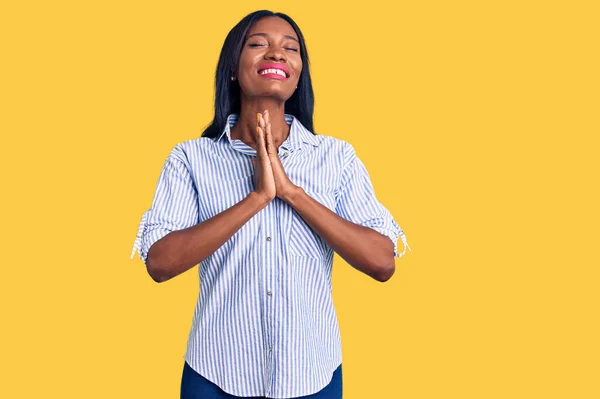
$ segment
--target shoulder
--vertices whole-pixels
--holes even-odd
[[[209,151],[214,142],[212,139],[205,137],[200,137],[183,141],[176,144],[171,149],[167,159],[175,162],[179,162],[188,165],[194,164],[205,155],[207,151]]]
[[[349,163],[357,156],[356,151],[354,147],[351,143],[347,141],[330,135],[319,134],[315,136],[319,138],[320,142],[319,146],[325,151],[332,154],[337,155],[337,157],[345,166]]]

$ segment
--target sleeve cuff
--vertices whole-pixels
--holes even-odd
[[[156,228],[149,231],[147,223],[148,216],[151,209],[148,209],[142,216],[130,258],[132,260],[137,250],[141,260],[146,264],[148,254],[149,250],[153,244],[168,234],[172,231],[166,228]]]
[[[145,211],[142,216],[139,224],[138,231],[136,237],[130,257],[131,260],[134,256],[137,249],[141,259],[145,262],[146,261],[142,258],[141,249],[141,244],[142,238],[145,232],[148,213],[150,212],[150,208],[149,210]]]
[[[394,258],[398,258],[404,256],[407,248],[411,251],[413,250],[410,247],[407,242],[404,232],[401,230],[399,234],[392,230],[386,228],[380,227],[369,227],[383,235],[388,237],[393,242],[394,248]],[[398,241],[399,237],[402,241],[404,246],[404,249],[402,253],[398,253]]]

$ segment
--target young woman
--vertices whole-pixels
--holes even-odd
[[[331,274],[334,251],[357,269],[379,281],[387,281],[395,271],[394,258],[403,256],[408,246],[403,232],[387,209],[376,198],[367,170],[348,141],[313,133],[313,95],[307,50],[301,30],[288,15],[263,10],[247,15],[227,34],[217,66],[214,119],[201,137],[176,144],[165,161],[151,207],[143,214],[132,255],[138,249],[150,275],[156,282],[164,282],[199,264],[200,290],[188,341],[181,383],[181,398],[342,398],[342,361],[341,338],[332,298]],[[397,254],[398,237],[404,242],[404,252]]]

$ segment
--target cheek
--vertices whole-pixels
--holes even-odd
[[[256,73],[255,68],[256,67],[254,67],[257,62],[254,57],[251,57],[247,55],[244,58],[243,53],[238,63],[238,70],[240,75],[243,75],[250,76]]]
[[[298,61],[293,67],[295,73],[298,78],[301,74],[303,68],[302,63],[301,61]]]
[[[240,57],[237,68],[239,73],[241,74],[246,72],[248,67],[248,61],[246,57]]]
[[[253,57],[244,49],[241,53],[238,62],[238,67],[242,70],[244,70],[253,65]]]

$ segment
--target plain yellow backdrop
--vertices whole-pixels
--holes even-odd
[[[396,261],[396,274],[384,285],[353,269],[336,255],[333,274],[334,298],[342,333],[345,399],[380,398],[600,398],[598,210],[599,146],[598,9],[591,2],[573,1],[424,1],[335,3],[308,1],[292,2],[95,1],[7,2],[0,7],[0,106],[2,197],[2,321],[0,398],[177,398],[184,352],[198,290],[197,268],[161,285],[152,281],[138,257],[129,258],[142,212],[149,207],[164,160],[175,143],[198,137],[211,118],[215,67],[225,35],[246,13],[263,8],[289,13],[303,29],[310,54],[316,99],[315,131],[350,141],[369,170],[378,197],[404,229],[412,251]]]

